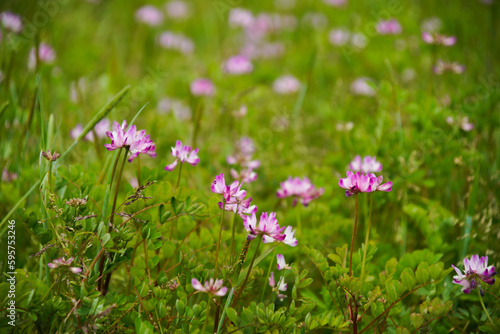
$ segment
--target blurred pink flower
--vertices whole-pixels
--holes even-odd
[[[74,257],[72,257],[67,260],[66,261],[64,256],[60,258],[56,259],[52,262],[47,264],[47,266],[51,269],[55,269],[60,267],[69,269],[72,273],[77,274],[81,273],[82,272],[82,268],[76,267],[70,267],[71,263],[74,261]]]
[[[191,93],[195,96],[213,96],[215,92],[215,88],[214,85],[211,80],[204,78],[200,78],[191,82],[190,87]]]
[[[337,131],[341,131],[348,132],[352,130],[354,126],[354,123],[352,122],[348,122],[342,123],[344,122],[337,122],[335,126]]]
[[[287,289],[287,285],[284,281],[284,276],[281,277],[277,285],[276,285],[274,276],[274,272],[271,272],[269,279],[269,284],[271,287],[273,292],[276,292],[278,297],[280,301],[284,301],[282,300],[288,296],[285,295],[280,293],[280,291],[285,292]]]
[[[171,148],[171,155],[176,158],[174,162],[166,166],[164,169],[168,171],[173,171],[179,162],[184,163],[186,162],[193,166],[195,166],[199,163],[200,159],[197,155],[199,149],[197,148],[193,150],[190,146],[183,146],[181,140],[176,140],[176,146]]]
[[[363,77],[361,77],[352,82],[350,89],[351,87],[351,92],[356,95],[360,95],[365,96],[372,97],[376,95],[376,91],[375,90],[368,82],[373,82],[373,80],[369,78]]]
[[[257,177],[257,173],[252,170],[253,169],[247,168],[245,170],[244,168],[241,172],[237,172],[234,168],[230,170],[231,174],[232,177],[237,180],[240,180],[241,182],[248,183],[256,181]]]
[[[390,35],[399,34],[402,32],[402,28],[399,22],[395,19],[391,19],[389,20],[384,21],[379,21],[377,24],[376,28],[378,33],[382,35]]]
[[[284,95],[288,94],[292,94],[297,92],[301,89],[301,84],[299,80],[293,76],[291,75],[285,75],[276,79],[273,84],[273,89],[276,93]]]
[[[356,171],[361,171],[366,174],[379,172],[383,169],[381,168],[383,167],[381,163],[377,161],[375,156],[371,157],[372,156],[365,156],[362,160],[360,155],[357,155],[354,160],[350,163],[349,168],[353,171],[358,172]]]
[[[157,26],[163,23],[163,15],[161,11],[154,6],[150,5],[146,5],[138,9],[135,14],[135,17],[138,22],[144,23],[151,26]]]
[[[17,180],[18,176],[17,173],[13,172],[9,172],[7,168],[3,168],[1,178],[2,182],[7,183],[9,183],[15,180]]]
[[[246,28],[250,27],[253,23],[254,21],[254,17],[251,11],[241,8],[235,8],[230,11],[229,16],[229,25],[233,27],[241,27]]]
[[[193,41],[184,35],[176,33],[169,31],[165,31],[158,36],[158,42],[163,48],[177,51],[183,54],[189,54],[193,53],[194,49],[194,45]]]
[[[167,16],[173,19],[185,19],[189,18],[190,14],[190,9],[188,3],[185,1],[177,0],[173,0],[166,3],[165,7],[167,14]]]
[[[330,43],[335,46],[342,46],[347,44],[350,40],[351,35],[349,31],[346,29],[341,28],[338,28],[330,30],[328,37]]]
[[[253,68],[253,64],[252,63],[246,56],[242,55],[236,55],[238,56],[233,56],[227,59],[224,64],[224,71],[229,74],[233,74],[237,75],[240,74],[244,74],[252,72]]]
[[[346,0],[323,0],[324,3],[335,7],[340,7],[346,5],[348,1]]]
[[[260,160],[253,160],[253,155],[256,149],[254,143],[252,139],[248,137],[243,137],[236,143],[233,155],[227,156],[226,160],[228,164],[233,165],[238,164],[242,166],[250,169],[254,169],[260,166]]]
[[[76,140],[79,137],[83,130],[83,126],[79,123],[70,131],[70,136],[71,138]],[[85,140],[92,142],[94,141],[94,139],[93,132],[91,131],[84,137],[84,141]]]
[[[437,17],[432,17],[422,22],[421,27],[422,30],[426,32],[431,33],[435,32],[441,29],[442,25],[442,21]]]
[[[324,188],[318,188],[314,185],[311,182],[306,176],[303,180],[298,177],[293,178],[290,176],[287,180],[281,183],[277,193],[278,198],[294,197],[293,206],[295,206],[299,200],[304,206],[308,206],[311,201],[318,198],[324,194]]]
[[[52,47],[45,43],[41,43],[39,46],[38,51],[38,60],[42,63],[50,64],[54,62],[56,56],[55,52]],[[35,48],[32,48],[29,54],[28,68],[33,70],[36,66],[36,52]]]
[[[453,46],[456,42],[456,37],[454,36],[447,36],[436,33],[432,34],[427,32],[423,32],[422,35],[422,39],[428,44],[440,45],[447,46]]]
[[[7,11],[0,13],[0,22],[1,26],[6,29],[11,31],[15,33],[20,33],[23,27],[22,20],[20,16],[11,12]]]
[[[438,75],[441,75],[448,72],[459,74],[463,73],[465,70],[465,66],[456,62],[446,62],[442,60],[438,60],[436,65],[433,68],[433,72]]]
[[[194,289],[203,292],[216,296],[221,297],[225,296],[227,292],[227,287],[223,287],[222,284],[223,284],[223,280],[216,279],[216,281],[212,278],[204,283],[204,287],[197,279],[193,278],[191,282]]]

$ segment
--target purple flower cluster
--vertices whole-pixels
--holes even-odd
[[[82,272],[82,268],[76,267],[70,267],[70,266],[74,260],[74,257],[72,257],[67,260],[66,261],[64,256],[60,258],[56,259],[52,262],[47,264],[48,268],[55,269],[60,267],[69,269],[72,273],[77,274],[81,273]]]
[[[339,187],[346,189],[346,196],[348,197],[356,194],[362,192],[368,192],[381,191],[388,192],[392,190],[392,182],[389,182],[382,184],[383,180],[383,176],[378,177],[372,173],[364,175],[363,172],[354,173],[351,171],[347,171],[347,177],[339,179]]]
[[[236,179],[242,182],[254,182],[257,178],[257,173],[253,171],[260,166],[260,160],[253,160],[253,155],[255,151],[255,147],[252,139],[246,137],[242,137],[236,144],[235,149],[232,155],[227,156],[226,160],[228,164],[233,165],[240,165],[243,169],[239,172],[234,169],[231,169],[231,176]]]
[[[453,283],[461,285],[462,287],[461,291],[468,294],[472,290],[479,288],[481,295],[484,295],[484,291],[481,289],[480,280],[490,285],[494,284],[495,280],[493,277],[496,273],[494,266],[488,266],[488,259],[487,255],[480,258],[477,254],[472,256],[470,260],[468,258],[464,258],[463,262],[464,264],[464,271],[463,275],[459,268],[452,265],[458,275],[453,276]]]
[[[219,174],[221,175],[217,175],[211,187],[211,191],[217,194],[223,195],[224,201],[218,203],[221,210],[231,211],[239,215],[242,219],[246,218],[245,214],[253,214],[257,211],[257,207],[255,205],[251,205],[252,197],[245,199],[247,192],[241,189],[242,183],[241,184],[236,180],[230,185],[226,185],[225,180],[224,174]]]
[[[279,279],[278,284],[276,284],[274,276],[274,272],[271,272],[269,279],[269,284],[274,292],[276,292],[278,297],[282,302],[287,296],[279,292],[285,292],[287,289],[287,285],[284,281],[284,276],[283,276]]]
[[[436,33],[423,32],[422,35],[422,39],[423,39],[425,43],[430,44],[446,46],[453,46],[456,42],[456,37],[454,36],[447,36]]]
[[[366,156],[362,158],[361,157],[360,155],[357,155],[354,160],[350,163],[349,168],[353,171],[357,172],[360,171],[366,174],[371,173],[376,173],[382,171],[383,165],[379,162],[377,161],[375,156],[371,157],[372,156]]]
[[[311,182],[306,176],[302,180],[298,177],[292,178],[291,175],[288,179],[280,184],[282,186],[278,189],[277,194],[278,198],[294,197],[293,206],[295,206],[299,200],[304,206],[308,206],[311,201],[318,198],[324,194],[324,188],[318,188],[314,185]]]
[[[192,150],[191,146],[183,146],[181,140],[176,140],[176,146],[171,148],[171,155],[176,158],[174,162],[166,166],[164,169],[168,171],[173,171],[179,162],[184,163],[186,162],[193,166],[197,165],[200,160],[197,154],[199,150],[198,148]]]
[[[105,118],[96,124],[93,131],[91,131],[83,138],[86,140],[92,142],[94,141],[94,130],[97,136],[97,137],[101,139],[106,137],[108,130],[109,132],[110,126],[110,120],[106,118]],[[75,139],[79,137],[83,130],[83,126],[79,123],[70,131],[70,135],[72,139]]]
[[[113,131],[107,131],[106,134],[112,140],[111,144],[105,144],[104,146],[110,151],[112,151],[121,148],[126,148],[129,150],[130,154],[128,161],[131,162],[141,153],[146,154],[152,157],[156,157],[155,146],[154,142],[151,140],[149,135],[146,135],[146,130],[137,131],[136,126],[132,125],[127,130],[127,124],[126,120],[123,120],[122,125],[115,121],[113,124]]]
[[[249,233],[247,239],[249,240],[254,239],[258,236],[262,236],[264,243],[271,243],[275,241],[284,243],[295,248],[298,242],[295,236],[295,232],[293,231],[291,226],[286,227],[280,227],[276,218],[276,213],[273,212],[270,214],[263,212],[258,223],[255,213],[250,216],[245,216],[243,224],[245,228]]]
[[[223,284],[223,280],[216,279],[215,282],[213,278],[212,277],[209,281],[205,281],[204,285],[201,284],[197,279],[193,278],[191,282],[194,289],[198,290],[198,291],[207,293],[215,296],[222,297],[227,294],[227,287],[223,287],[222,284]]]

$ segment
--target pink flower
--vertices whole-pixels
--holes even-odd
[[[392,191],[392,182],[388,182],[384,184],[382,184],[383,180],[383,176],[376,177],[374,174],[369,174],[370,178],[372,179],[371,192],[377,191],[381,191],[388,192]]]
[[[221,210],[232,211],[237,214],[244,219],[246,214],[253,214],[257,211],[257,207],[255,205],[251,205],[252,198],[245,199],[247,192],[241,189],[242,184],[239,183],[239,181],[234,181],[231,185],[227,186],[225,183],[224,173],[219,175],[217,175],[211,187],[212,192],[223,195],[224,202],[219,202],[218,205]]]
[[[52,263],[48,263],[47,266],[52,269],[56,269],[56,268],[60,267],[69,269],[72,273],[77,274],[82,272],[82,268],[76,267],[70,267],[70,266],[74,259],[74,257],[72,257],[65,261],[65,257],[60,257],[62,258],[55,259]]]
[[[226,160],[228,164],[232,165],[236,164],[240,164],[242,166],[250,169],[254,169],[260,167],[260,161],[256,160],[252,160],[252,156],[256,149],[254,143],[252,139],[247,137],[243,137],[235,144],[235,149],[232,155],[227,156]]]
[[[285,75],[276,79],[273,84],[273,89],[276,93],[284,95],[291,94],[298,92],[301,87],[301,83],[298,79],[291,75]]]
[[[213,278],[211,278],[210,281],[205,281],[204,286],[200,283],[197,279],[193,278],[191,283],[192,283],[193,288],[198,291],[207,293],[215,296],[222,297],[227,294],[227,287],[223,287],[222,284],[223,284],[223,280],[216,279],[215,282]]]
[[[351,35],[349,31],[345,29],[340,28],[338,29],[334,29],[329,32],[328,38],[330,43],[335,46],[342,46],[347,44],[350,40]]]
[[[461,129],[467,132],[468,132],[474,129],[474,124],[470,122],[469,123],[469,119],[466,115],[466,117],[463,117],[460,123],[460,125]]]
[[[456,42],[456,37],[454,36],[447,36],[436,33],[432,34],[428,32],[423,32],[422,35],[423,40],[428,44],[440,45],[447,46],[453,46]]]
[[[185,19],[189,17],[190,15],[190,9],[187,2],[178,0],[173,0],[166,3],[165,7],[167,14],[167,16],[173,19]]]
[[[20,16],[11,12],[5,11],[7,12],[1,12],[0,15],[0,22],[2,26],[6,29],[11,31],[15,33],[20,33],[23,27],[22,20]]]
[[[244,74],[252,72],[253,68],[253,65],[251,61],[245,56],[241,55],[239,55],[228,58],[224,64],[224,71],[229,74],[236,74],[234,75]]]
[[[287,264],[286,264],[284,256],[281,254],[277,254],[277,269],[280,270],[284,269],[287,270],[291,269],[291,267]]]
[[[161,11],[154,6],[150,5],[146,5],[138,9],[135,14],[135,17],[138,22],[144,23],[151,26],[157,26],[163,23],[163,15]]]
[[[258,236],[262,236],[264,243],[271,243],[275,241],[285,241],[286,235],[282,233],[285,229],[285,227],[280,227],[276,218],[276,213],[272,212],[269,216],[265,211],[261,216],[258,225],[255,213],[250,216],[244,216],[244,225],[245,229],[249,232],[247,239],[253,239]]]
[[[17,173],[13,172],[8,172],[10,171],[6,168],[3,168],[2,172],[1,181],[7,183],[9,183],[15,180],[17,180],[18,176]]]
[[[215,88],[211,80],[204,78],[199,78],[190,83],[190,87],[191,93],[195,96],[213,96],[215,92]]]
[[[348,197],[356,194],[362,192],[366,192],[383,191],[387,192],[392,190],[392,182],[388,182],[382,185],[383,178],[382,176],[378,177],[374,174],[370,174],[364,175],[363,172],[358,172],[354,174],[352,171],[347,171],[347,177],[339,179],[339,187],[346,189],[346,196]]]
[[[157,40],[161,47],[168,49],[175,50],[183,54],[189,54],[193,53],[194,49],[194,45],[193,41],[184,35],[175,33],[170,31],[165,31],[159,35]]]
[[[389,19],[391,20],[383,21],[379,21],[377,24],[376,28],[378,33],[382,35],[390,35],[399,34],[402,32],[402,28],[399,22],[395,19]]]
[[[356,95],[359,95],[371,97],[376,95],[375,89],[368,83],[373,81],[371,78],[361,77],[352,82],[350,89],[351,87],[351,92]]]
[[[254,17],[252,13],[248,10],[241,8],[235,8],[230,11],[229,16],[229,25],[233,27],[241,27],[246,28],[250,27],[253,23],[254,21]]]
[[[168,171],[173,171],[177,165],[180,160],[181,164],[186,162],[193,166],[195,166],[199,163],[200,159],[197,155],[199,149],[197,148],[193,150],[190,146],[183,146],[181,140],[176,140],[176,146],[171,148],[171,155],[176,158],[174,162],[166,166],[164,169]]]
[[[211,187],[211,191],[217,194],[224,194],[224,193],[226,190],[225,178],[223,173],[221,174],[216,176],[215,180],[213,182]]]
[[[348,1],[346,0],[323,0],[324,3],[335,7],[340,7],[346,5]]]
[[[56,57],[55,52],[52,47],[45,43],[41,43],[39,46],[38,51],[38,60],[42,63],[50,64],[53,63]],[[32,48],[29,55],[28,68],[33,70],[36,66],[36,52],[35,48]]]
[[[239,180],[243,183],[248,183],[256,181],[257,177],[257,173],[252,170],[253,169],[247,168],[238,173],[235,169],[231,169],[231,176],[235,179]]]
[[[280,293],[281,290],[283,292],[287,290],[287,285],[284,281],[284,277],[282,276],[279,281],[277,287],[275,283],[274,272],[271,272],[269,279],[269,284],[271,287],[273,292],[276,292],[278,297],[281,300],[279,301],[284,301],[282,300],[288,296],[285,295]]]
[[[141,153],[146,154],[153,158],[156,157],[155,146],[154,142],[151,140],[149,135],[146,135],[146,130],[137,131],[136,126],[132,125],[127,130],[127,123],[124,119],[121,126],[115,121],[113,124],[113,131],[107,131],[106,134],[112,140],[111,144],[105,144],[104,146],[110,151],[112,151],[121,148],[125,148],[129,150],[130,154],[128,161],[130,162]]]
[[[83,127],[79,122],[70,132],[70,136],[71,138],[76,140],[80,135],[83,131]],[[88,133],[87,134],[84,138],[84,139],[88,141],[93,142],[94,140],[93,132],[92,131]]]
[[[324,192],[324,188],[316,188],[306,176],[303,180],[298,177],[292,178],[291,175],[288,179],[280,184],[280,189],[278,189],[277,194],[278,198],[294,197],[293,207],[295,206],[299,200],[305,207],[313,200],[320,197]]]
[[[281,242],[292,247],[293,247],[297,246],[298,242],[298,241],[295,237],[295,230],[294,232],[292,226],[287,226],[287,227],[284,232],[285,236],[285,239]]]
[[[86,140],[92,142],[94,141],[94,131],[95,131],[96,134],[98,138],[104,138],[106,137],[106,133],[109,131],[110,127],[110,123],[109,119],[105,118],[99,122],[95,125],[94,130],[89,132],[84,138]],[[72,139],[76,139],[82,133],[83,129],[82,125],[79,123],[70,131],[70,135]]]
[[[366,174],[380,172],[382,169],[382,165],[380,162],[376,161],[376,157],[366,156],[362,159],[358,154],[350,164],[349,167],[352,171],[361,171]]]
[[[461,285],[463,287],[461,291],[468,294],[472,290],[479,288],[481,295],[484,295],[484,291],[481,289],[480,280],[490,285],[494,285],[495,279],[493,277],[496,273],[494,266],[488,266],[488,257],[486,256],[480,258],[477,254],[472,256],[470,260],[465,257],[463,261],[464,265],[464,274],[456,267],[452,265],[458,275],[453,276],[453,283]]]
[[[438,60],[437,64],[433,67],[433,72],[438,75],[441,75],[447,72],[451,72],[456,74],[460,74],[464,72],[465,70],[465,66],[456,62],[445,62],[442,60]]]

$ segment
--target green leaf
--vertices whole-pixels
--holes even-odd
[[[414,287],[416,282],[415,281],[415,276],[413,272],[410,268],[405,268],[402,273],[400,277],[400,279],[404,285],[408,290],[412,290]]]
[[[238,327],[238,317],[237,313],[233,308],[229,307],[226,311],[227,316],[236,327]]]
[[[420,284],[424,284],[428,282],[430,276],[429,271],[428,263],[426,262],[421,262],[418,266],[416,271],[415,274],[417,281]]]
[[[424,324],[425,320],[423,316],[421,314],[417,313],[412,313],[410,316],[410,320],[413,326],[417,329],[418,329]]]

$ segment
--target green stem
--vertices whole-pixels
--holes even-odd
[[[272,267],[273,263],[274,265],[274,260],[276,256],[277,250],[277,248],[275,248],[269,265],[266,277],[266,283],[269,281],[270,274]],[[260,299],[260,303],[262,302],[265,294],[266,289],[268,284],[265,284],[262,290],[261,298]]]
[[[485,306],[481,295],[480,290],[478,287],[477,290],[476,288],[478,294],[481,305],[489,320],[492,324],[494,324]]]
[[[361,283],[363,283],[365,264],[366,259],[370,230],[371,224],[372,204],[372,198],[371,194],[368,194],[369,206],[369,214],[367,227],[365,241],[363,257],[362,264],[360,280]]]
[[[301,223],[301,216],[300,207],[298,204],[295,209],[297,222],[297,227],[300,234],[302,232]]]
[[[113,230],[113,223],[115,214],[117,199],[121,181],[121,179],[123,172],[128,153],[128,148],[126,148],[125,151],[124,158],[121,165],[116,184],[115,193],[109,224],[108,233],[111,233]],[[106,295],[111,277],[112,273],[111,272],[106,276],[106,280],[103,286],[101,293],[102,295]],[[104,252],[102,255],[102,260],[104,260]],[[101,283],[102,281],[102,277],[100,281]],[[102,272],[101,270],[101,274],[102,276]]]
[[[195,113],[195,123],[193,132],[192,145],[195,149],[196,145],[197,137],[199,131],[202,115],[203,114],[202,101],[200,100],[197,106]]]
[[[207,306],[205,318],[204,324],[201,333],[204,334],[205,332],[205,330],[208,322],[210,307],[211,299],[210,294],[207,302]]]
[[[237,203],[236,212],[233,217],[232,224],[232,239],[231,254],[234,255],[235,253],[235,229],[236,227],[235,222],[238,210],[239,203],[238,205]]]
[[[235,299],[234,304],[238,300],[241,295],[242,294],[251,272],[258,252],[258,250],[262,240],[262,235],[259,239],[254,255],[251,262],[244,280],[239,290]]]
[[[137,156],[138,166],[138,178],[137,176],[138,183],[138,187],[142,186],[141,185],[141,169],[140,156],[141,155]]]
[[[349,276],[352,276],[352,257],[354,246],[356,232],[357,228],[358,212],[358,194],[356,194],[355,201],[356,202],[355,207],[355,219],[354,224],[352,237],[351,241],[350,252],[349,271]]]
[[[181,177],[181,173],[183,164],[181,161],[179,169],[178,177],[176,185],[176,190],[179,186]]]
[[[102,278],[104,268],[105,256],[104,252],[102,254],[99,263],[99,270],[100,274],[98,280],[98,290],[101,291],[103,284],[103,276]],[[109,191],[111,188],[113,183],[114,177],[118,163],[120,156],[122,152],[122,148],[120,148],[117,155],[114,163],[112,172],[111,177],[109,180]],[[104,209],[103,211],[103,215],[102,220],[106,219]],[[105,201],[104,205],[107,206],[107,201]]]
[[[218,271],[218,262],[220,245],[221,237],[223,226],[224,217],[225,209],[225,199],[223,199],[222,214],[220,224],[219,234],[218,238],[216,251],[215,266],[214,279],[217,279]]]

